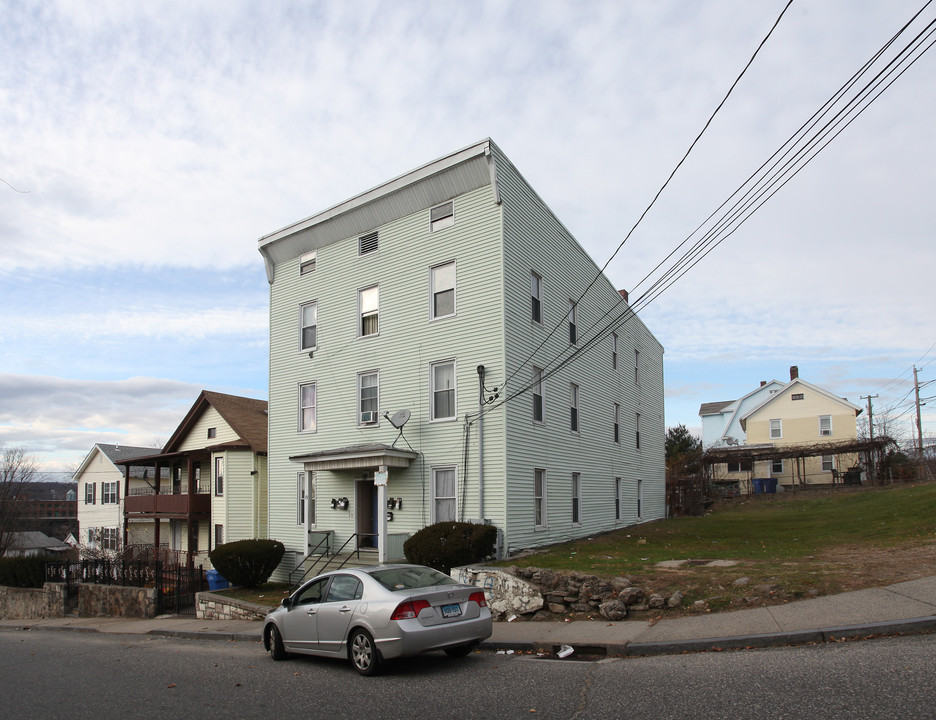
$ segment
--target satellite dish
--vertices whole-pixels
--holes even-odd
[[[388,418],[390,423],[397,429],[401,429],[411,417],[411,412],[407,409],[401,409]]]

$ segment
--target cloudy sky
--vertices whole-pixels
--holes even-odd
[[[32,450],[50,471],[81,460],[95,441],[145,445],[167,439],[202,388],[257,397],[267,396],[267,289],[257,238],[484,137],[492,137],[601,266],[639,219],[783,10],[786,1],[713,0],[286,2],[0,2],[0,439]],[[781,190],[684,277],[640,310],[642,317],[666,348],[666,423],[698,428],[700,403],[737,398],[765,379],[785,379],[794,363],[803,377],[863,405],[860,396],[875,395],[875,413],[890,407],[902,431],[909,432],[912,366],[922,367],[920,381],[936,379],[934,202],[936,53],[926,53]],[[795,0],[686,161],[606,271],[614,284],[642,295],[641,280],[717,208],[924,5],[924,0]],[[924,408],[924,430],[936,435],[936,400]],[[936,16],[928,7],[915,31]]]

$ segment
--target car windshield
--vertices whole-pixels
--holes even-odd
[[[440,585],[460,584],[450,577],[434,569],[427,567],[400,567],[377,570],[370,573],[381,585],[392,591],[416,589]]]

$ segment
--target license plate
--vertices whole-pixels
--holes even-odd
[[[444,618],[456,617],[461,615],[461,608],[459,604],[453,604],[449,605],[442,605],[442,614]]]

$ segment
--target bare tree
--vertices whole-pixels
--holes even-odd
[[[35,459],[20,447],[9,447],[0,440],[0,558],[4,555],[13,541],[14,533],[18,531],[23,505],[20,498],[29,483],[37,478],[38,468]]]

